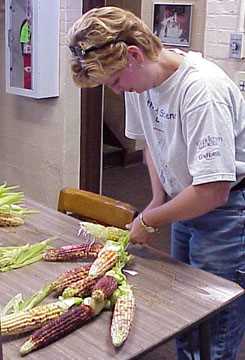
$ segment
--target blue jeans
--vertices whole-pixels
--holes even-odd
[[[245,288],[245,189],[231,192],[227,204],[223,207],[218,208],[209,213],[191,220],[185,221],[181,221],[172,225],[172,235],[171,252],[173,257],[194,267],[199,268],[238,283],[241,287]],[[243,296],[232,303],[210,320],[211,360],[235,360],[237,355],[242,338],[245,332],[245,296]],[[176,339],[177,347],[178,360],[199,360],[200,356],[198,347],[197,332],[193,331]]]

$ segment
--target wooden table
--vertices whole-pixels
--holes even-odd
[[[84,359],[88,360],[135,359],[195,325],[199,325],[202,343],[202,359],[209,359],[208,347],[206,342],[205,321],[232,301],[242,295],[244,291],[236,284],[200,270],[192,268],[184,264],[171,259],[168,255],[148,248],[139,248],[135,246],[129,249],[135,256],[135,264],[130,267],[137,271],[138,275],[129,277],[129,281],[134,287],[137,305],[134,323],[128,339],[120,349],[116,349],[112,346],[110,336],[110,327],[111,313],[105,311],[91,322],[64,338],[43,349],[29,354],[27,359],[34,360],[72,360]],[[9,246],[40,241],[55,235],[59,238],[52,243],[59,246],[80,242],[76,234],[80,225],[77,220],[40,205],[32,201],[27,201],[27,205],[40,210],[39,214],[33,215],[27,219],[25,225],[17,228],[0,228],[0,246]],[[64,270],[76,266],[76,264],[39,262],[30,266],[6,273],[0,273],[0,305],[5,305],[11,297],[20,292],[25,296],[29,296],[39,289],[47,282],[53,279]],[[20,359],[19,348],[27,337],[18,338],[3,338],[3,360],[11,360]]]

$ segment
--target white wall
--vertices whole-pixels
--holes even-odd
[[[208,58],[214,61],[224,69],[232,79],[235,79],[235,75],[236,71],[245,71],[245,67],[244,60],[232,59],[229,58],[229,48],[230,34],[237,30],[241,1],[245,1],[245,0],[207,0],[207,16],[206,23],[205,46],[204,54]]]
[[[79,176],[80,106],[80,90],[73,85],[70,74],[69,63],[67,55],[68,51],[65,41],[65,35],[72,22],[81,14],[81,0],[61,0],[60,44],[60,94],[58,98],[38,100],[6,94],[5,89],[4,62],[4,0],[0,0],[0,110],[0,183],[6,181],[11,184],[19,184],[25,195],[56,209],[59,190],[65,186],[78,186]]]

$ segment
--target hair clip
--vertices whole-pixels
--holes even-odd
[[[86,51],[79,46],[69,46],[69,48],[72,54],[73,55],[77,57],[82,59],[86,54]]]
[[[127,41],[121,40],[118,35],[116,38],[106,42],[100,45],[94,45],[89,47],[85,49],[78,45],[74,46],[69,46],[69,48],[73,56],[78,57],[81,61],[84,60],[85,55],[92,51],[97,51],[95,50],[103,49],[108,46],[112,44],[115,44],[122,41],[123,42],[128,45]]]

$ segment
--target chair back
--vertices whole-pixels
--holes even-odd
[[[109,226],[115,226],[121,228],[125,228],[125,225],[131,223],[138,213],[136,208],[131,205],[106,196],[101,195],[91,192],[73,188],[66,188],[60,191],[58,203],[58,211],[71,215],[80,219],[95,222]]]

